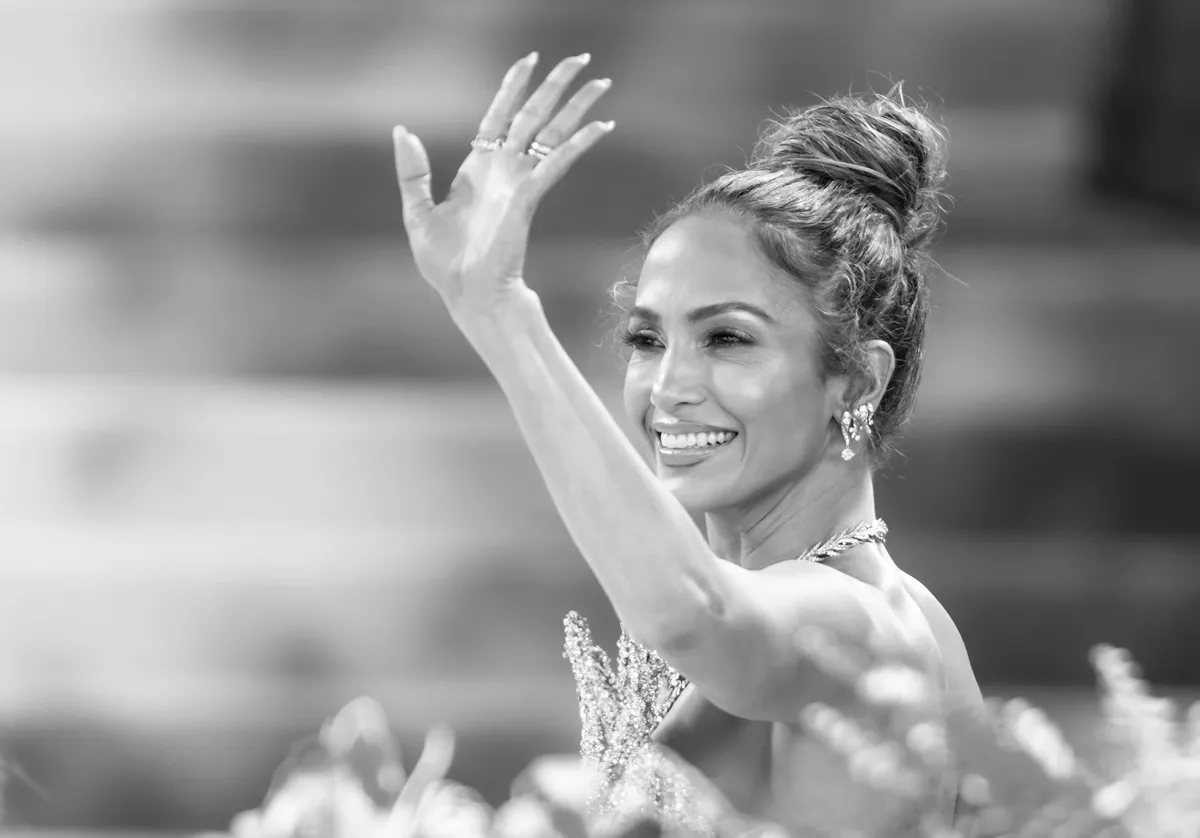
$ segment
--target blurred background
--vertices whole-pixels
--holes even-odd
[[[555,0],[0,0],[0,750],[37,783],[9,782],[9,821],[51,828],[217,829],[260,800],[289,746],[358,694],[378,697],[399,729],[410,765],[424,729],[445,721],[461,735],[452,774],[498,803],[534,754],[576,750],[579,724],[573,682],[561,653],[563,613],[587,614],[601,643],[615,643],[617,622],[558,519],[498,390],[415,271],[402,236],[389,130],[400,121],[425,139],[443,190],[508,64],[535,48],[546,63],[590,50],[592,75],[616,82],[596,113],[619,126],[551,195],[537,220],[529,274],[568,350],[619,416],[620,361],[606,343],[608,286],[637,265],[636,231],[720,165],[741,165],[770,109],[902,79],[950,128],[953,208],[937,257],[949,276],[935,275],[926,380],[906,443],[878,487],[895,557],[939,596],[961,628],[985,692],[1040,702],[1085,753],[1099,753],[1088,648],[1101,640],[1127,646],[1164,693],[1196,698],[1200,528],[1192,488],[1200,456],[1194,322],[1200,314],[1199,189],[1200,7],[1183,0],[969,3],[946,0],[559,2]]]

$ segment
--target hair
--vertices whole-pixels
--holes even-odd
[[[892,453],[900,427],[911,418],[923,362],[923,346],[929,302],[926,274],[932,262],[928,250],[942,225],[941,186],[946,174],[944,133],[920,107],[906,102],[900,84],[887,93],[837,97],[806,108],[792,110],[765,128],[745,169],[729,171],[697,189],[650,224],[641,237],[647,249],[670,225],[687,216],[725,212],[747,222],[766,260],[796,280],[818,321],[822,374],[850,376],[849,410],[873,382],[863,345],[870,340],[886,340],[895,354],[895,369],[876,410],[868,451],[872,466],[882,465]],[[628,312],[637,281],[624,279],[613,288],[612,297],[621,311]]]

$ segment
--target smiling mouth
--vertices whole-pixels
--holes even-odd
[[[739,436],[736,432],[722,431],[696,434],[684,434],[674,435],[655,432],[656,452],[660,460],[668,464],[697,462],[719,451]]]
[[[729,431],[715,431],[704,433],[670,434],[654,432],[660,447],[673,450],[688,450],[709,447],[715,447],[730,442],[739,435],[735,432]]]

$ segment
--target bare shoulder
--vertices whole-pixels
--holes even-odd
[[[949,613],[923,583],[906,573],[900,572],[904,588],[923,614],[935,639],[941,655],[949,691],[966,704],[973,706],[983,705],[983,697],[974,675],[968,652],[958,629]]]
[[[829,595],[827,605],[831,612],[857,615],[857,620],[848,621],[859,632],[869,634],[878,642],[888,643],[888,653],[898,655],[912,665],[939,672],[951,665],[943,649],[941,624],[928,615],[926,604],[906,586],[906,577],[887,556],[869,549],[855,549],[838,556],[835,561],[817,563],[783,562],[762,569],[758,574],[797,578],[805,590],[811,590],[814,575],[820,575],[826,584],[822,587]],[[956,638],[958,633],[943,609],[942,615]],[[932,594],[922,588],[926,598],[935,604]],[[845,608],[848,602],[857,603],[861,608]],[[787,587],[779,586],[775,589],[782,592]]]

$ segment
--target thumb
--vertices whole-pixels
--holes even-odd
[[[404,218],[407,226],[417,221],[434,207],[431,189],[430,164],[426,150],[417,136],[408,132],[403,126],[396,126],[393,130],[393,137],[396,172],[404,207]]]

